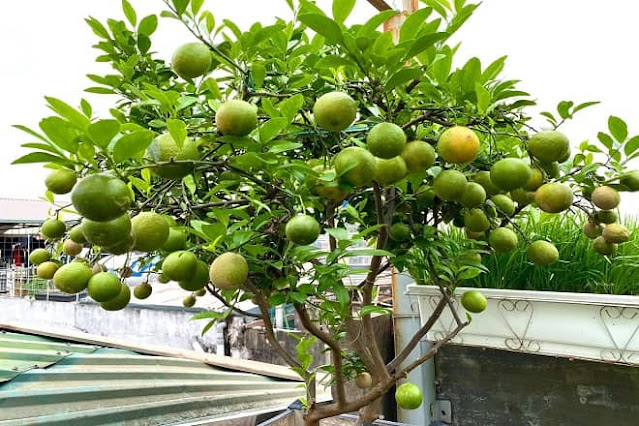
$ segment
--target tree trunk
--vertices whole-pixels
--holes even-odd
[[[379,415],[380,409],[381,399],[377,399],[370,404],[360,409],[359,414],[359,418],[357,424],[359,426],[364,426],[372,424],[374,421],[379,419]]]

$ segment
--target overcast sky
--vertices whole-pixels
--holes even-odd
[[[636,103],[639,98],[636,45],[639,35],[636,19],[639,14],[639,3],[623,0],[596,1],[592,0],[485,0],[456,38],[462,42],[459,54],[460,62],[477,55],[484,66],[502,55],[509,55],[504,76],[521,80],[520,88],[534,94],[542,110],[555,109],[557,103],[563,99],[578,102],[597,100],[603,103],[585,111],[562,129],[575,145],[588,138],[595,139],[598,131],[605,129],[609,114],[618,115],[628,122],[631,136],[639,132],[639,120]],[[11,161],[25,153],[19,144],[34,141],[30,136],[11,128],[11,124],[22,124],[34,127],[49,111],[44,105],[43,95],[55,96],[75,105],[85,96],[99,112],[109,108],[107,97],[83,93],[83,89],[93,84],[84,75],[105,72],[104,65],[93,63],[96,53],[90,46],[97,40],[83,20],[90,15],[102,20],[108,17],[123,18],[119,0],[31,0],[16,2],[3,2],[0,20],[2,98],[0,102],[0,140],[3,145],[0,157],[0,197],[37,198],[43,194],[46,170],[39,166],[10,166]],[[290,17],[290,11],[283,0],[234,0],[230,2],[206,0],[205,4],[214,14],[218,22],[227,17],[246,27],[256,20],[271,23],[274,16]],[[154,49],[168,61],[174,48],[191,39],[185,29],[167,19],[161,19],[159,28],[154,37]],[[147,14],[162,11],[163,3],[159,0],[130,0],[138,12],[138,19]],[[376,11],[364,0],[359,0],[351,21],[366,19]],[[629,214],[634,210],[636,196],[628,197],[622,208]],[[318,4],[329,11],[331,0],[318,0]]]

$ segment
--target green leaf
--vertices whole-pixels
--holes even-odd
[[[628,135],[627,125],[621,118],[614,116],[610,116],[608,120],[608,127],[610,132],[617,141],[621,143],[625,141]]]
[[[287,127],[289,123],[287,119],[279,117],[281,118],[274,118],[269,120],[260,126],[259,133],[260,137],[260,141],[264,144],[270,141],[278,135],[283,129]]]
[[[215,19],[213,14],[209,11],[203,11],[200,17],[200,21],[205,19],[206,28],[209,33],[212,33],[215,27]]]
[[[356,0],[333,0],[332,9],[333,18],[339,23],[343,23],[348,17],[351,13],[355,5]]]
[[[286,301],[286,297],[284,293],[275,293],[270,296],[268,300],[269,300],[270,305],[274,306],[278,306],[284,304]]]
[[[119,163],[132,158],[140,157],[151,143],[155,136],[154,132],[146,130],[138,131],[124,135],[116,142],[113,148],[113,156],[115,162]]]
[[[342,66],[346,67],[350,67],[355,66],[355,63],[350,60],[340,56],[336,55],[328,55],[321,58],[314,66],[320,69],[328,68],[337,69]]]
[[[323,37],[328,41],[335,44],[343,44],[343,35],[340,26],[333,20],[325,16],[314,13],[299,14],[298,20]]]
[[[414,39],[419,32],[423,26],[426,20],[433,10],[432,8],[422,8],[409,15],[406,19],[402,24],[400,30],[400,35],[399,39],[400,43],[410,40]]]
[[[421,70],[413,68],[405,68],[400,70],[393,75],[389,78],[385,85],[385,90],[391,90],[398,86],[406,83],[422,76],[423,72]]]
[[[586,102],[581,104],[577,106],[573,109],[573,114],[574,114],[581,110],[600,103],[599,101],[589,101],[591,102]]]
[[[624,146],[624,152],[626,156],[629,156],[636,152],[639,148],[639,135],[633,137],[626,142]]]
[[[607,134],[602,132],[598,132],[597,136],[599,140],[604,146],[610,150],[613,147],[614,143],[613,139]]]
[[[85,22],[90,26],[92,30],[98,37],[109,40],[110,36],[106,28],[96,19],[92,17],[90,17],[85,19]]]
[[[502,56],[496,60],[487,67],[482,74],[481,78],[481,82],[484,83],[494,80],[501,72],[503,69],[507,56]]]
[[[174,7],[178,15],[182,15],[186,10],[189,4],[189,0],[171,0]]]
[[[404,61],[414,57],[421,53],[432,46],[439,41],[444,39],[448,37],[448,33],[444,32],[438,32],[434,33],[428,34],[417,39],[411,46],[408,50],[404,57]]]
[[[567,119],[571,117],[570,108],[575,104],[571,101],[560,101],[557,107],[557,110],[559,114],[562,119]]]
[[[62,117],[66,118],[70,123],[82,130],[83,130],[90,124],[90,120],[85,115],[64,102],[58,99],[51,97],[45,97],[51,109]]]
[[[204,0],[191,0],[191,10],[193,14],[193,15],[197,15],[202,6],[204,2]]]
[[[216,79],[211,78],[207,78],[203,83],[203,87],[210,92],[212,96],[216,99],[220,99],[222,96]]]
[[[491,98],[490,92],[483,86],[478,82],[475,85],[475,90],[477,98],[477,104],[478,112],[483,115],[485,114],[490,104]]]
[[[215,241],[218,237],[226,235],[226,226],[221,223],[216,223],[212,224],[207,222],[196,220],[192,220],[190,224],[192,229],[196,232],[199,236],[208,241]]]
[[[393,253],[384,250],[374,249],[356,249],[352,250],[346,251],[343,257],[362,256],[377,256],[390,257],[394,257]]]
[[[169,132],[179,149],[181,149],[185,140],[187,136],[186,124],[182,120],[176,119],[167,119],[166,122]]]
[[[78,146],[77,138],[79,134],[75,127],[72,127],[67,121],[57,117],[49,117],[42,120],[39,124],[41,129],[51,141],[61,148],[69,152],[73,153],[77,152]]]
[[[304,103],[304,96],[300,94],[296,94],[296,95],[284,100],[277,105],[277,107],[282,115],[283,116],[288,119],[288,124],[292,123],[302,107]]]
[[[134,28],[137,22],[137,18],[135,10],[127,0],[122,0],[122,8],[126,18]]]
[[[260,88],[263,84],[267,74],[265,66],[259,63],[254,63],[251,67],[251,74],[253,78],[255,86]]]
[[[385,315],[389,315],[393,312],[392,309],[374,305],[366,305],[361,308],[359,312],[359,316],[362,317],[373,314]]]
[[[360,29],[358,33],[358,37],[364,37],[369,35],[373,32],[386,21],[400,13],[399,11],[393,10],[386,10],[379,13],[368,20]]]
[[[294,142],[284,141],[285,142],[281,142],[271,145],[269,149],[269,152],[276,154],[283,152],[297,149],[303,146],[303,144],[298,142]]]
[[[95,144],[100,147],[103,148],[107,147],[115,135],[117,135],[120,130],[120,123],[116,120],[100,120],[89,125],[87,132]]]
[[[151,46],[151,41],[149,37],[143,34],[138,34],[137,41],[137,45],[140,52],[140,53],[145,54],[148,52]]]
[[[13,127],[24,132],[41,140],[47,143],[49,143],[49,142],[44,136],[29,128],[25,126],[21,125],[14,125],[11,127]]]
[[[337,240],[348,240],[349,236],[348,231],[344,228],[328,228],[324,230],[328,233],[328,234],[332,236]]]
[[[140,21],[138,28],[138,33],[143,34],[147,36],[151,36],[156,30],[158,25],[158,19],[156,15],[148,15]]]
[[[13,161],[12,164],[17,164],[40,163],[47,163],[66,164],[70,164],[70,162],[64,158],[47,153],[43,152],[33,152],[19,158]]]

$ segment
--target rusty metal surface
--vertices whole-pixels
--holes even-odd
[[[16,333],[2,332],[0,336],[0,374],[5,374],[8,379],[0,383],[0,425],[44,424],[49,425],[163,425],[208,418],[262,408],[282,409],[303,394],[298,382],[274,379],[254,374],[237,372],[210,366],[201,362],[179,358],[145,355],[126,350],[68,343],[55,339]]]

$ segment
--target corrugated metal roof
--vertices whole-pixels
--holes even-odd
[[[210,366],[201,362],[180,358],[144,355],[129,350],[105,348],[97,346],[73,344],[56,339],[0,331],[0,374],[5,374],[5,381],[0,384],[0,425],[44,424],[49,425],[148,425],[173,424],[263,408],[282,409],[303,394],[298,382],[274,379],[255,374],[237,372]]]
[[[0,197],[0,224],[38,224],[43,222],[50,216],[50,211],[57,207],[48,202],[43,200],[4,198]],[[65,219],[77,218],[78,217],[69,213],[64,214]]]

